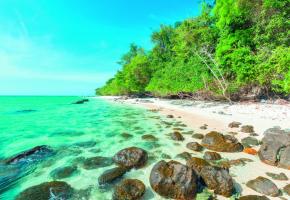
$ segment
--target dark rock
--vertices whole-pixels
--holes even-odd
[[[167,154],[163,153],[161,155],[162,160],[163,159],[171,159],[171,156]]]
[[[245,139],[244,137],[241,141],[241,143],[242,143],[244,147],[248,147],[257,146],[259,145],[259,142],[256,138],[252,137],[246,137]]]
[[[271,200],[265,196],[250,195],[246,195],[248,196],[243,196],[238,199],[240,200]]]
[[[44,157],[46,157],[53,154],[53,150],[48,146],[44,145],[40,146],[37,146],[33,148],[16,155],[11,158],[7,160],[6,159],[6,164],[12,164],[23,161],[28,160],[38,160]]]
[[[174,116],[172,115],[167,115],[167,118],[174,118]]]
[[[256,178],[256,179],[248,181],[246,184],[247,186],[248,187],[254,190],[259,193],[270,196],[275,197],[279,196],[280,192],[276,185],[270,180],[266,178],[260,176]]]
[[[243,126],[242,126],[240,131],[246,133],[254,133],[254,127],[250,125],[245,125]]]
[[[193,169],[199,176],[202,169],[203,168],[207,166],[210,166],[210,163],[201,158],[193,157],[189,159],[188,158],[186,165],[192,169]]]
[[[83,100],[79,100],[73,103],[74,104],[84,104],[85,102],[89,102],[89,99],[81,99]]]
[[[142,181],[135,179],[125,179],[127,180],[123,180],[120,184],[116,186],[113,195],[113,200],[139,200],[144,195],[145,191],[145,186]]]
[[[70,185],[65,182],[55,181],[51,181],[53,182],[46,182],[26,189],[22,192],[16,197],[16,200],[40,200],[59,199],[70,199],[73,195],[74,190],[73,189]]]
[[[222,134],[215,131],[212,131],[205,135],[205,136],[202,141],[202,146],[203,146],[208,149],[215,151],[224,152],[239,152],[243,150],[243,147],[237,140],[234,136],[226,135],[222,135]]]
[[[286,185],[283,189],[284,192],[290,196],[290,184]]]
[[[193,131],[183,131],[182,134],[187,135],[191,135],[195,132]]]
[[[279,180],[283,181],[286,180],[284,181],[288,180],[288,176],[287,178],[286,174],[282,173],[278,174],[267,172],[266,171],[266,175],[270,177],[275,180]]]
[[[98,182],[100,185],[110,183],[117,179],[121,177],[126,173],[128,169],[126,168],[120,167],[117,167],[107,170],[100,175],[98,179]]]
[[[204,137],[204,135],[203,134],[195,133],[197,134],[193,134],[192,137],[192,138],[199,139],[203,139]]]
[[[180,132],[176,131],[172,133],[171,136],[171,137],[173,140],[182,141],[184,140],[184,138]]]
[[[113,159],[116,164],[122,167],[129,168],[138,168],[143,167],[146,163],[148,159],[148,155],[146,151],[140,148],[136,147],[130,147],[119,151],[119,152],[114,155]]]
[[[205,160],[220,160],[222,158],[220,154],[216,152],[213,152],[207,151],[203,154],[205,155],[203,156]]]
[[[120,136],[126,139],[129,139],[133,137],[134,136],[128,133],[121,133]]]
[[[150,177],[150,184],[154,191],[163,197],[167,198],[178,199],[182,199],[187,200],[194,199],[197,191],[197,177],[193,170],[186,166],[178,162],[172,161],[166,162],[162,160],[156,164],[154,166],[151,172]]]
[[[209,125],[205,124],[204,125],[200,127],[200,129],[205,130],[206,130],[208,126]]]
[[[191,158],[191,154],[187,152],[183,152],[181,153],[176,155],[176,158],[180,158],[186,160],[190,159]]]
[[[195,142],[191,142],[187,144],[186,147],[191,150],[195,151],[199,151],[198,152],[203,150],[203,148],[199,143]]]
[[[154,136],[150,134],[145,134],[147,135],[143,135],[142,138],[143,140],[152,141],[158,141],[158,139]]]
[[[83,168],[88,170],[100,168],[109,166],[113,164],[112,158],[108,157],[97,156],[95,157],[87,158],[83,161],[82,166]]]
[[[236,122],[235,121],[231,122],[228,126],[230,128],[240,128],[238,127],[242,124],[240,122]]]
[[[75,166],[65,166],[67,167],[63,167],[57,168],[52,171],[51,170],[50,176],[54,179],[60,179],[67,178],[73,175],[77,172],[77,167]]]

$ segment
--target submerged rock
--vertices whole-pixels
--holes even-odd
[[[227,126],[230,128],[239,128],[241,124],[242,123],[234,121],[232,122]]]
[[[154,136],[150,134],[145,134],[147,135],[143,135],[142,138],[143,140],[152,141],[158,141],[158,139]]]
[[[97,143],[98,142],[92,141],[87,141],[83,142],[80,142],[75,144],[75,146],[86,148],[90,148],[95,146]]]
[[[199,143],[195,142],[189,142],[191,143],[187,143],[186,147],[191,150],[195,151],[199,151],[198,152],[203,150],[203,148]]]
[[[174,140],[179,141],[183,141],[184,139],[184,138],[180,132],[176,131],[175,130],[172,134],[171,132],[171,138]]]
[[[266,175],[270,177],[275,180],[279,180],[283,181],[286,180],[284,181],[288,180],[288,176],[287,178],[286,174],[283,173],[277,174],[269,172],[266,172]]]
[[[28,113],[37,112],[37,110],[29,109],[25,110],[19,110],[15,112],[17,113]]]
[[[243,196],[238,199],[240,200],[271,200],[265,196],[250,195],[246,195],[248,196]]]
[[[222,134],[215,131],[212,131],[205,135],[205,136],[202,141],[202,146],[203,146],[208,149],[215,151],[224,152],[239,152],[243,150],[243,147],[237,140],[234,136],[226,135],[222,135]]]
[[[197,177],[193,170],[186,166],[176,161],[172,161],[166,162],[162,160],[156,164],[154,166],[151,172],[150,177],[150,184],[154,191],[160,195],[166,198],[179,199],[194,199],[197,191]]]
[[[110,183],[117,179],[121,177],[126,173],[128,169],[126,168],[120,167],[117,167],[107,170],[101,174],[99,178],[98,177],[98,182],[100,185]]]
[[[246,133],[254,133],[254,127],[251,125],[245,125],[243,126],[242,126],[240,131]]]
[[[180,158],[186,160],[190,159],[192,157],[190,153],[186,152],[182,152],[182,153],[176,155],[176,158]]]
[[[133,137],[134,136],[128,133],[121,133],[120,136],[126,139],[129,139]]]
[[[46,182],[26,189],[22,192],[16,197],[16,200],[40,200],[59,199],[68,199],[72,197],[73,195],[74,190],[73,189],[70,185],[65,182],[55,181],[51,181],[53,182]]]
[[[247,186],[248,187],[254,190],[259,193],[270,196],[275,197],[279,196],[280,192],[276,185],[270,180],[266,178],[260,176],[256,178],[256,179],[248,181],[246,184]]]
[[[112,165],[113,163],[113,162],[112,158],[108,157],[97,156],[95,157],[87,158],[82,162],[82,166],[83,168],[88,170],[100,168]]]
[[[142,181],[135,179],[128,179],[124,180],[119,184],[115,187],[113,195],[113,200],[138,200],[144,195],[145,191],[145,186]]]
[[[146,163],[148,159],[148,155],[146,151],[143,149],[136,147],[130,147],[119,151],[119,152],[114,155],[113,160],[116,164],[122,167],[129,168],[138,168],[143,167]]]
[[[67,178],[73,175],[77,172],[77,167],[75,166],[65,166],[67,167],[63,167],[57,168],[52,171],[51,170],[50,176],[54,179],[60,179]]]
[[[203,158],[206,160],[220,160],[222,158],[220,154],[216,152],[214,152],[206,151],[204,154]]]
[[[79,100],[73,103],[74,104],[84,104],[85,102],[89,102],[89,99],[81,99],[83,100]]]

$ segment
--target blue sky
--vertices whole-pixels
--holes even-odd
[[[106,80],[113,76],[120,67],[116,62],[128,49],[129,45],[133,42],[148,49],[151,47],[150,35],[153,31],[158,30],[160,24],[170,24],[198,14],[200,9],[199,0],[73,0],[0,0],[0,95],[94,95],[94,89],[104,84]]]

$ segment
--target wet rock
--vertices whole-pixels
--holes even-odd
[[[209,125],[205,124],[199,128],[202,130],[206,130],[208,126]]]
[[[205,135],[205,136],[202,141],[202,146],[203,146],[208,149],[215,151],[224,152],[239,152],[243,150],[243,147],[237,140],[234,136],[226,135],[222,135],[222,134],[215,131],[212,131]]]
[[[186,160],[190,159],[191,158],[191,154],[187,152],[183,152],[181,153],[176,155],[176,158],[180,158]]]
[[[83,99],[79,100],[73,103],[74,104],[83,104],[90,101],[88,100],[90,99]]]
[[[65,166],[67,167],[63,167],[57,168],[52,171],[51,170],[50,176],[54,179],[62,179],[67,178],[74,175],[77,171],[77,167],[75,166]]]
[[[123,180],[120,184],[115,187],[113,195],[113,200],[139,200],[144,195],[145,191],[145,186],[142,181],[135,179],[125,179],[127,180]]]
[[[245,125],[243,126],[242,126],[240,131],[246,133],[254,133],[254,127],[250,125]]]
[[[195,132],[193,131],[183,131],[182,134],[187,135],[191,135]]]
[[[172,115],[167,115],[167,118],[174,118],[174,116]]]
[[[126,139],[129,139],[133,137],[134,136],[128,133],[121,133],[120,136]]]
[[[119,151],[119,152],[114,155],[113,159],[116,164],[123,167],[128,168],[138,168],[143,167],[146,163],[148,159],[148,155],[146,151],[140,148],[136,147],[130,147]]]
[[[220,160],[222,158],[220,154],[216,152],[214,152],[206,151],[204,154],[203,158],[206,160]]]
[[[14,156],[13,157],[6,160],[6,164],[14,164],[23,161],[30,160],[28,161],[34,160],[38,160],[46,157],[53,154],[53,150],[48,146],[44,145],[40,146],[37,146],[33,148],[18,154]]]
[[[232,122],[227,126],[230,128],[239,128],[241,124],[242,123],[234,121]]]
[[[246,137],[245,139],[244,137],[241,141],[241,143],[242,143],[244,147],[248,147],[257,146],[259,145],[259,142],[256,138],[252,137]]]
[[[163,159],[171,159],[171,156],[167,154],[163,153],[161,155],[162,160]]]
[[[172,139],[178,141],[183,141],[184,139],[184,138],[180,132],[176,131],[172,133],[171,136]]]
[[[259,193],[270,196],[275,197],[279,196],[280,193],[279,190],[275,184],[270,180],[266,178],[260,176],[256,178],[256,179],[248,181],[246,184],[247,186],[248,187],[254,190]]]
[[[283,190],[286,194],[290,196],[290,184],[286,185],[283,189]]]
[[[150,177],[150,184],[154,191],[163,197],[167,198],[178,199],[186,199],[184,200],[194,199],[196,194],[197,188],[197,177],[193,170],[186,166],[178,162],[174,161],[164,162],[166,161],[161,161],[155,164],[151,172]]]
[[[16,197],[16,200],[40,200],[59,199],[68,199],[72,197],[73,195],[74,190],[73,189],[70,185],[65,182],[55,181],[51,181],[53,182],[46,182],[26,189],[22,192]]]
[[[290,169],[290,131],[285,131],[280,129],[282,128],[279,127],[276,127],[269,129],[264,132],[264,137],[262,140],[262,144],[260,148],[258,153],[260,160],[266,163],[267,164],[276,166],[281,167],[286,169]]]
[[[188,158],[186,165],[192,169],[196,172],[196,174],[200,175],[201,169],[207,166],[210,166],[210,163],[201,158],[193,157],[189,159]]]
[[[283,181],[286,180],[284,181],[288,180],[288,178],[285,173],[275,174],[276,173],[266,172],[266,175],[270,177],[275,180],[279,180]]]
[[[203,134],[195,133],[197,134],[193,134],[192,137],[192,138],[199,139],[203,139],[204,137],[204,135]]]
[[[107,170],[100,175],[98,179],[98,183],[101,185],[110,183],[117,179],[121,177],[126,173],[128,169],[126,168],[120,167],[117,167]]]
[[[195,151],[199,151],[198,152],[203,150],[203,148],[199,143],[195,142],[189,142],[191,143],[187,143],[186,147],[191,150]]]
[[[100,168],[109,166],[113,164],[112,158],[108,157],[97,156],[95,157],[87,158],[83,161],[82,166],[83,168],[88,170]]]
[[[240,200],[271,200],[265,196],[250,195],[246,195],[248,196],[243,196],[238,199]]]
[[[152,141],[158,141],[158,139],[154,136],[150,134],[145,134],[147,135],[143,135],[142,138],[143,140]]]

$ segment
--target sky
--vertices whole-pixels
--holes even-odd
[[[127,52],[131,43],[135,43],[149,50],[152,45],[150,38],[151,33],[159,29],[160,24],[173,24],[186,18],[198,15],[200,9],[199,0],[0,0],[0,95],[94,95],[94,89],[101,86],[121,68],[117,63],[123,54]]]

